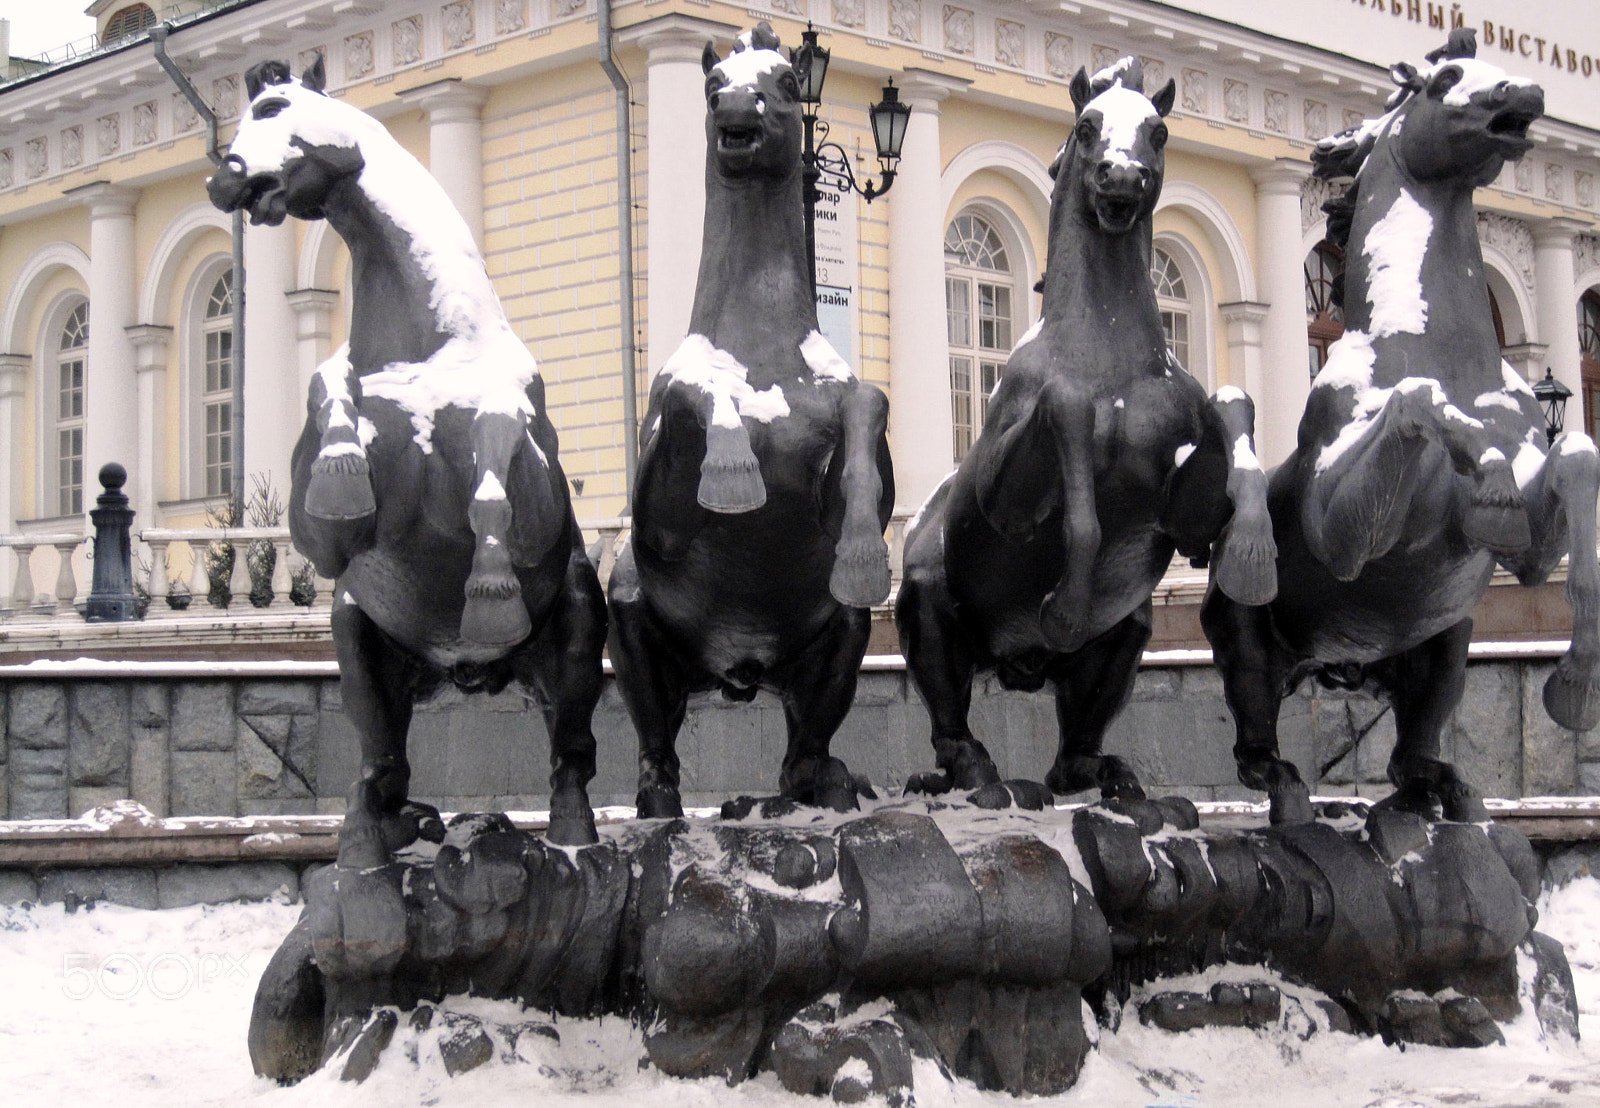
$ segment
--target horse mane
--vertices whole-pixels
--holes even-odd
[[[1386,102],[1384,114],[1334,135],[1318,140],[1311,155],[1314,176],[1326,180],[1348,179],[1352,182],[1342,195],[1330,197],[1321,207],[1328,218],[1326,239],[1342,251],[1347,247],[1359,193],[1361,171],[1378,142],[1421,90],[1431,70],[1454,59],[1476,57],[1476,29],[1458,28],[1450,32],[1446,44],[1424,55],[1431,68],[1421,73],[1402,62],[1391,67],[1390,74],[1397,87]],[[1332,295],[1334,303],[1343,307],[1343,274],[1334,280]]]
[[[1117,83],[1132,91],[1144,93],[1144,73],[1141,59],[1134,56],[1126,56],[1095,73],[1091,79],[1091,99],[1098,96]]]

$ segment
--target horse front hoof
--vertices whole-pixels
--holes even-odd
[[[889,595],[891,578],[887,546],[880,536],[873,536],[868,540],[855,542],[841,541],[836,549],[834,566],[830,578],[830,592],[838,602],[848,607],[869,608],[883,603]]]
[[[549,824],[546,833],[546,840],[553,844],[567,846],[582,846],[593,845],[599,841],[592,808],[585,789],[579,785],[557,789],[552,793]]]
[[[1502,557],[1521,553],[1531,545],[1531,534],[1524,501],[1508,462],[1492,462],[1482,468],[1464,523],[1464,533],[1469,540]]]
[[[525,640],[532,630],[531,619],[519,596],[514,598],[505,598],[469,595],[464,606],[460,629],[461,637],[470,642],[492,647],[510,647]]]
[[[679,792],[676,788],[668,785],[658,783],[642,786],[638,792],[636,797],[637,819],[656,819],[681,818],[684,814]]]
[[[1295,782],[1270,792],[1269,798],[1269,823],[1275,826],[1285,825],[1308,824],[1315,820],[1315,811],[1311,802],[1308,788],[1302,782]]]
[[[1595,666],[1582,663],[1568,655],[1562,658],[1544,685],[1543,698],[1545,708],[1550,717],[1562,727],[1574,731],[1588,731],[1600,724],[1600,676]]]
[[[855,779],[843,762],[835,758],[827,758],[819,768],[811,789],[810,803],[815,807],[824,808],[840,813],[859,811],[859,795]]]
[[[1216,584],[1228,598],[1246,607],[1259,607],[1270,603],[1277,595],[1276,547],[1269,527],[1242,529],[1235,524],[1222,539],[1220,552],[1213,561]]]
[[[902,795],[907,796],[918,795],[932,797],[942,796],[952,791],[953,783],[950,776],[942,771],[925,771],[914,774],[908,778],[902,791]]]
[[[1087,605],[1073,603],[1058,590],[1047,595],[1040,607],[1039,616],[1042,634],[1050,648],[1059,653],[1074,653],[1083,647],[1090,637],[1082,618]]]
[[[372,516],[376,510],[375,499],[369,475],[364,469],[360,472],[319,472],[314,469],[307,486],[305,510],[312,518],[330,521],[354,521]]]

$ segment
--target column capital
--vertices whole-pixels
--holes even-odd
[[[1292,195],[1298,198],[1302,183],[1312,174],[1310,163],[1296,159],[1279,158],[1272,161],[1251,166],[1249,172],[1255,184],[1258,195]]]
[[[897,77],[901,98],[915,109],[938,114],[940,104],[952,93],[963,91],[972,84],[971,80],[913,67],[905,69]]]
[[[479,86],[462,82],[460,78],[452,77],[395,93],[404,103],[422,108],[429,113],[431,122],[447,122],[457,120],[477,120],[490,91]]]
[[[309,288],[285,292],[285,297],[291,309],[299,316],[319,311],[331,311],[338,305],[340,293],[335,290]]]
[[[1218,311],[1225,323],[1260,323],[1266,320],[1270,311],[1270,305],[1266,303],[1247,301],[1218,304]]]
[[[168,344],[173,333],[172,326],[153,324],[135,324],[124,328],[133,346],[141,351],[147,348],[155,348],[163,350]]]
[[[1570,249],[1574,238],[1579,234],[1595,230],[1594,225],[1586,221],[1564,217],[1555,217],[1543,220],[1530,221],[1535,246],[1539,248],[1563,248]]]
[[[26,378],[31,365],[31,357],[24,354],[0,354],[0,399],[22,396]]]
[[[64,195],[88,207],[91,219],[128,218],[132,216],[139,194],[139,190],[100,181],[66,190]]]
[[[726,23],[677,14],[669,14],[621,29],[615,35],[618,45],[637,46],[646,51],[649,65],[676,62],[691,62],[699,64],[706,41],[731,41],[740,33],[740,28]]]

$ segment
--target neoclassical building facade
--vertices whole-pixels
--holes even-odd
[[[194,0],[172,24],[164,49],[218,117],[224,146],[244,101],[242,72],[260,59],[326,60],[330,93],[373,113],[437,175],[472,225],[513,323],[540,362],[581,520],[615,517],[627,508],[625,377],[631,364],[638,396],[686,331],[700,247],[704,156],[702,48],[765,18],[792,44],[810,20],[833,55],[821,116],[862,175],[877,174],[866,108],[890,77],[913,109],[897,180],[884,199],[837,198],[819,243],[828,335],[863,376],[889,390],[900,509],[913,510],[972,441],[1008,350],[1037,316],[1053,156],[1072,124],[1069,78],[1128,54],[1142,58],[1148,87],[1177,82],[1165,187],[1156,219],[1152,274],[1174,351],[1207,389],[1236,384],[1256,398],[1261,455],[1270,464],[1288,452],[1317,361],[1340,327],[1326,289],[1341,260],[1324,241],[1326,186],[1309,177],[1311,144],[1382,110],[1390,60],[1419,60],[1457,21],[1478,28],[1482,56],[1546,86],[1549,107],[1532,153],[1479,193],[1479,227],[1505,356],[1531,380],[1549,368],[1578,395],[1567,420],[1600,421],[1600,25],[1578,26],[1549,0],[1476,0],[1465,7],[1404,0],[1307,0],[1291,5],[1199,0],[1181,7],[1127,0],[382,0]],[[197,525],[244,473],[283,489],[309,374],[341,343],[349,310],[345,247],[322,223],[244,228],[240,275],[229,220],[206,202],[206,123],[159,64],[144,5],[102,0],[91,6],[108,43],[91,56],[0,82],[0,533],[81,530],[104,461],[126,464],[139,527]],[[235,425],[235,379],[242,373],[242,427]],[[232,308],[243,295],[243,342]]]

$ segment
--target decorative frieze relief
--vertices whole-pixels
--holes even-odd
[[[1074,63],[1073,38],[1048,31],[1045,38],[1045,56],[1047,71],[1051,76],[1064,80],[1070,79],[1075,72]]]
[[[1203,70],[1185,68],[1182,72],[1182,84],[1181,101],[1183,110],[1187,113],[1205,115],[1210,113],[1208,74]],[[1161,85],[1153,85],[1147,81],[1146,88],[1153,90]]]
[[[974,13],[967,9],[946,5],[943,9],[943,32],[944,48],[947,52],[960,55],[972,55],[975,47],[975,32]]]
[[[1327,104],[1317,101],[1305,100],[1303,110],[1303,119],[1304,133],[1306,138],[1313,141],[1329,135]]]
[[[1545,163],[1545,198],[1551,201],[1560,202],[1564,199],[1562,166],[1554,163]]]
[[[793,15],[802,15],[803,13],[799,0],[770,0],[769,6],[776,11],[781,11]]]
[[[1118,60],[1122,55],[1115,47],[1099,44],[1094,44],[1091,49],[1091,66],[1093,72],[1097,72],[1110,66]]]
[[[422,21],[420,16],[412,16],[392,22],[391,28],[392,62],[397,67],[413,64],[420,60],[422,55]]]
[[[1268,89],[1264,96],[1264,124],[1266,130],[1287,136],[1289,129],[1289,98],[1286,93]]]
[[[1323,206],[1328,200],[1343,196],[1348,186],[1346,182],[1334,182],[1311,175],[1301,182],[1300,191],[1302,234],[1308,232],[1312,227],[1325,218]]]
[[[527,0],[496,0],[495,15],[495,30],[497,35],[508,35],[525,29],[527,25]]]
[[[1365,121],[1366,117],[1362,112],[1351,109],[1344,109],[1342,115],[1342,129],[1347,131],[1359,128]]]
[[[135,146],[147,145],[155,141],[157,136],[158,116],[158,105],[154,100],[135,105],[132,115],[132,141]]]
[[[888,30],[891,38],[910,43],[920,43],[922,14],[920,0],[890,0]]]
[[[1579,206],[1591,208],[1595,207],[1595,179],[1592,173],[1579,170],[1574,172],[1573,176],[1575,201]]]
[[[182,92],[171,94],[171,112],[174,134],[183,134],[199,126],[199,113]]]
[[[476,40],[474,0],[456,0],[456,2],[444,4],[441,8],[441,25],[445,48],[452,50],[461,48]]]
[[[1165,62],[1156,58],[1141,55],[1140,59],[1144,74],[1144,87],[1146,91],[1153,94],[1164,86],[1168,78],[1167,69]]]
[[[1600,267],[1600,236],[1584,234],[1576,236],[1573,242],[1574,278],[1579,280]],[[0,172],[4,171],[4,163],[0,163]]]
[[[374,63],[373,32],[367,31],[348,36],[344,40],[344,64],[345,80],[350,81],[365,77],[373,71]]]
[[[0,149],[0,188],[10,188],[14,183],[14,157],[12,148]]]
[[[83,159],[83,151],[82,130],[81,126],[73,126],[61,130],[61,163],[63,169],[73,168],[81,164]]]
[[[1242,124],[1249,122],[1249,83],[1225,78],[1223,85],[1224,112],[1228,121]]]
[[[212,82],[212,94],[210,104],[213,112],[222,120],[231,119],[239,113],[239,81],[237,75],[230,74],[216,79]]]
[[[1526,193],[1532,193],[1534,186],[1534,168],[1531,160],[1525,157],[1520,161],[1515,163],[1513,173],[1515,188],[1519,191]]]
[[[43,176],[48,168],[48,139],[43,136],[38,136],[27,141],[24,147],[24,159],[23,170],[25,178],[32,179]]]
[[[999,64],[1019,69],[1025,68],[1024,26],[1011,20],[995,19],[995,57]]]
[[[832,0],[833,19],[836,24],[847,27],[856,28],[864,27],[866,21],[865,0]]]
[[[1500,252],[1511,261],[1525,289],[1531,292],[1534,288],[1534,242],[1531,229],[1524,221],[1499,213],[1481,211],[1476,213],[1478,235],[1481,243]]]
[[[121,136],[120,115],[115,113],[97,118],[97,153],[99,158],[106,158],[117,154],[121,147]]]

